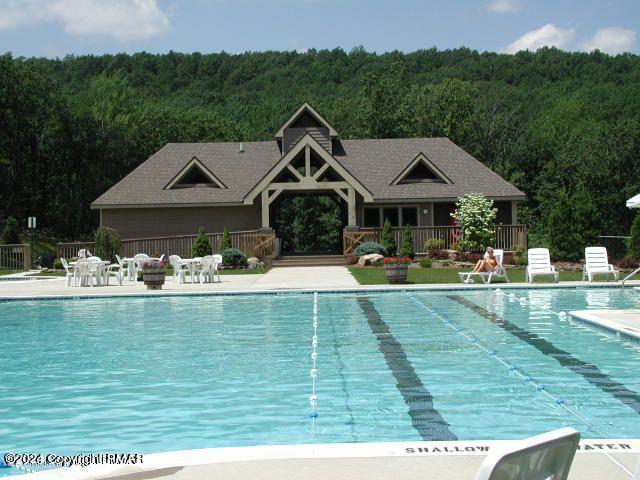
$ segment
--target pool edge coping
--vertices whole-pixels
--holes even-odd
[[[105,479],[138,473],[149,472],[172,468],[179,468],[227,463],[296,459],[380,458],[389,457],[405,457],[412,458],[429,456],[433,457],[450,456],[486,456],[492,449],[516,445],[520,440],[467,440],[445,441],[423,441],[417,440],[406,442],[379,442],[316,444],[270,445],[207,448],[171,451],[147,454],[143,454],[143,464],[139,465],[94,465],[87,467],[58,468],[29,473],[21,473],[3,478],[34,480],[86,480],[98,478]],[[581,439],[577,455],[623,453],[640,454],[640,439]],[[623,445],[630,448],[617,448]]]
[[[72,299],[73,300],[107,298],[163,298],[181,296],[224,296],[247,295],[278,295],[324,293],[358,293],[362,292],[379,293],[398,291],[448,291],[514,289],[594,289],[601,288],[622,289],[621,283],[595,282],[587,283],[577,281],[563,284],[544,284],[508,283],[468,285],[469,284],[429,284],[407,285],[362,285],[346,287],[289,288],[263,289],[242,289],[207,291],[160,291],[112,293],[74,292],[62,294],[38,295],[0,295],[0,303],[16,301],[38,301]],[[640,281],[631,285],[636,291],[640,291]]]

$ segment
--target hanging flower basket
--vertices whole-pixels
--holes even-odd
[[[387,281],[391,284],[401,284],[406,283],[408,273],[408,269],[411,259],[404,257],[390,257],[384,259],[384,268]]]
[[[165,278],[166,272],[164,263],[157,261],[149,261],[142,264],[142,275],[144,284],[146,285],[148,290],[157,290],[162,289],[162,287],[165,282]]]

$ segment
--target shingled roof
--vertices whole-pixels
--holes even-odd
[[[241,152],[238,143],[169,143],[92,203],[92,208],[139,206],[241,204],[246,195],[275,165],[282,156],[277,141],[245,142]],[[526,195],[446,138],[408,138],[401,139],[342,140],[334,151],[334,158],[373,194],[374,201],[451,200],[468,193],[480,193],[495,199],[523,199]],[[177,189],[166,189],[169,183],[195,157],[228,188],[212,188],[205,186]],[[421,153],[449,179],[452,183],[430,183],[392,184],[393,180]]]

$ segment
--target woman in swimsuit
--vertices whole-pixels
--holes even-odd
[[[489,273],[495,270],[498,265],[498,261],[494,255],[494,250],[490,246],[486,251],[484,259],[478,261],[473,271],[475,273],[485,272]]]

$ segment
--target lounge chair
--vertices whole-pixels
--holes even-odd
[[[566,480],[580,440],[580,433],[572,428],[567,427],[556,430],[515,442],[513,446],[496,450],[487,456],[474,478],[476,480],[531,479],[543,479]]]
[[[504,251],[501,249],[494,249],[494,255],[496,258],[498,264],[494,271],[490,272],[479,272],[475,273],[471,272],[459,272],[458,274],[461,281],[465,283],[472,283],[472,277],[475,276],[480,277],[483,283],[491,283],[492,278],[504,278],[508,284],[509,281],[506,270],[503,266]]]
[[[588,279],[588,281],[592,283],[594,275],[607,275],[607,282],[612,274],[617,283],[619,272],[615,269],[613,265],[608,263],[608,257],[606,247],[587,247],[585,250],[585,264],[583,270],[583,275],[582,280]]]
[[[528,265],[525,272],[526,276],[526,281],[529,283],[533,283],[534,276],[551,276],[557,284],[559,280],[559,274],[551,263],[549,251],[547,248],[533,248],[528,250],[527,257],[528,255]]]

